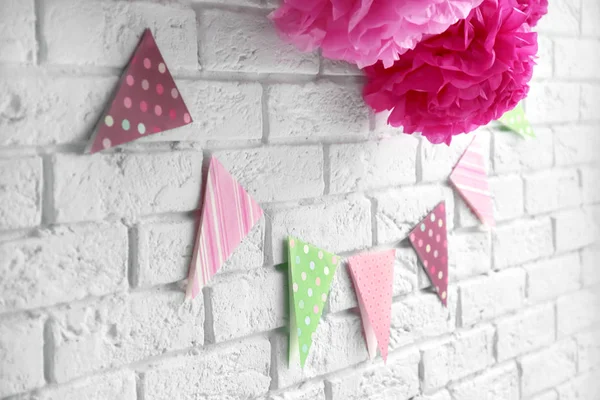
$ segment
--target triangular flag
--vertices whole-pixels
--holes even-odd
[[[146,29],[136,50],[120,80],[118,89],[110,105],[98,122],[93,135],[86,151],[93,153],[135,140],[141,137],[190,124],[192,119],[149,29]]]
[[[258,204],[229,173],[216,158],[211,157],[207,178],[200,224],[197,235],[188,278],[187,297],[195,298],[202,288],[219,269],[231,255],[234,250],[246,236],[263,215],[263,211]]]
[[[374,358],[376,354],[376,345],[378,344],[383,360],[387,360],[390,329],[393,282],[393,264],[396,251],[392,249],[384,252],[359,254],[348,259],[350,273],[356,289],[359,306],[363,322],[364,332],[370,357]]]
[[[304,367],[328,294],[333,277],[340,261],[340,257],[294,238],[288,237],[288,254],[290,298],[290,346],[289,351],[290,365],[299,359],[300,365]]]
[[[503,115],[498,121],[506,127],[523,137],[528,137],[532,138],[536,136],[535,135],[530,124],[527,119],[523,108],[520,102],[514,109],[506,112]]]
[[[469,145],[450,175],[449,179],[452,184],[460,194],[472,210],[484,224],[490,227],[495,227],[495,221],[493,211],[493,202],[490,191],[488,179],[485,169],[485,162],[479,138],[476,136],[470,145]]]
[[[445,203],[441,201],[428,216],[424,219],[410,232],[409,239],[417,254],[438,295],[445,307],[447,303],[448,273],[448,259]]]

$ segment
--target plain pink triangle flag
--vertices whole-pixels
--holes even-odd
[[[484,224],[490,227],[495,227],[495,222],[493,211],[493,203],[489,187],[488,178],[485,169],[485,162],[480,142],[477,135],[464,153],[452,172],[449,178],[450,182],[460,194],[471,209]]]
[[[146,28],[136,50],[120,80],[118,88],[110,105],[98,122],[93,135],[86,151],[93,153],[138,139],[138,138],[190,124],[192,120],[188,110],[158,48],[150,30]]]
[[[220,268],[263,215],[263,211],[258,204],[230,174],[216,158],[211,157],[206,185],[199,229],[197,235],[188,278],[188,285],[186,294],[187,298],[195,298],[201,289]]]
[[[427,274],[444,306],[447,306],[448,270],[448,248],[446,222],[445,202],[441,202],[415,228],[410,232],[409,239],[417,254]]]
[[[363,322],[363,326],[368,350],[371,358],[375,357],[377,343],[383,359],[387,360],[390,331],[393,278],[393,265],[395,254],[394,249],[382,252],[359,254],[348,259],[350,273],[355,286]]]

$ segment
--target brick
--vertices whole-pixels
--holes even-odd
[[[454,191],[453,195],[455,207],[456,221],[456,227],[461,228],[472,228],[485,229],[481,222],[458,192]]]
[[[172,399],[175,392],[179,398],[191,399],[195,398],[218,399],[229,400],[254,398],[266,393],[269,389],[271,379],[269,375],[271,354],[269,341],[262,337],[257,337],[234,342],[203,353],[174,359],[163,363],[157,368],[151,369],[143,374],[143,389],[146,400],[165,400]]]
[[[595,399],[600,396],[600,382],[598,379],[598,372],[594,371],[583,375],[580,375],[561,385],[556,389],[559,395],[561,400],[582,400]]]
[[[0,366],[0,396],[7,396],[36,388],[44,385],[44,356],[43,351],[44,343],[43,336],[44,322],[39,318],[26,318],[17,316],[0,319],[0,357],[1,361]]]
[[[576,369],[577,350],[574,341],[570,340],[564,340],[540,351],[525,356],[520,360],[522,393],[523,396],[529,396],[550,388],[561,383],[575,375]]]
[[[209,4],[213,4],[226,5],[230,6],[231,5],[235,5],[253,7],[272,7],[277,4],[272,0],[191,0],[192,3]]]
[[[320,146],[275,146],[252,149],[217,151],[213,154],[257,201],[262,202],[284,201],[322,196],[324,187],[323,174],[323,152]]]
[[[116,84],[116,77],[81,77],[50,74],[39,69],[29,70],[13,67],[0,67],[0,90],[3,94],[3,99],[0,103],[0,146],[31,146],[81,142],[87,140]]]
[[[533,80],[544,79],[548,79],[552,78],[554,71],[554,44],[551,38],[543,35],[538,35],[538,41],[537,64],[533,72]]]
[[[189,211],[198,207],[201,184],[202,152],[171,152],[167,153],[133,154],[98,154],[91,156],[62,154],[53,156],[53,171],[55,179],[53,190],[53,199],[56,222],[66,222],[121,217],[135,219],[142,215],[156,213]],[[89,193],[94,193],[94,201],[90,201]]]
[[[369,142],[349,144],[331,145],[329,149],[330,181],[329,189],[331,193],[343,193],[416,183],[416,171],[415,167],[418,139],[414,137],[401,136],[382,140],[375,142]]]
[[[517,367],[513,362],[509,364],[495,367],[474,378],[450,386],[450,391],[453,397],[457,399],[474,399],[499,400],[516,399],[520,397],[519,386],[519,376]]]
[[[597,290],[591,289],[578,292],[560,297],[557,301],[557,331],[558,337],[565,337],[581,331],[589,327],[599,320],[599,316],[597,311],[600,306],[600,297]]]
[[[582,202],[585,204],[596,203],[600,203],[600,190],[598,190],[597,183],[600,179],[600,168],[594,167],[581,167],[579,170],[581,182]]]
[[[40,224],[41,220],[42,178],[42,163],[40,158],[36,157],[27,157],[29,158],[0,160],[0,204],[0,230],[31,227]]]
[[[405,135],[402,127],[393,127],[388,124],[388,118],[391,112],[385,110],[374,114],[374,125],[370,137],[377,138],[387,138],[401,136]],[[426,141],[417,134],[413,136],[421,142]]]
[[[493,198],[494,214],[496,221],[504,221],[514,219],[523,215],[524,211],[524,205],[523,182],[520,176],[514,175],[494,177],[489,179],[490,189]]]
[[[596,84],[582,84],[581,89],[581,104],[580,115],[582,121],[598,121],[600,117],[597,112],[600,105],[600,85]]]
[[[290,310],[286,309],[288,295],[287,280],[288,275],[274,270],[258,269],[253,271],[217,279],[208,290],[208,297],[212,311],[213,321],[212,325],[215,341],[219,342],[273,329],[284,326]]]
[[[581,273],[581,264],[579,254],[575,253],[571,253],[551,259],[536,262],[525,267],[528,280],[528,297],[529,301],[536,302],[554,299],[561,295],[575,290],[580,287]]]
[[[596,40],[578,38],[576,39],[555,39],[554,44],[554,48],[556,59],[561,61],[556,63],[556,76],[559,78],[576,79],[596,79],[600,78],[600,72],[597,67],[600,63],[600,42]]]
[[[529,399],[532,400],[558,400],[558,395],[556,391],[552,390],[550,390],[534,396]]]
[[[191,9],[171,3],[167,5],[145,2],[127,2],[109,3],[97,0],[82,2],[75,0],[50,0],[43,5],[40,19],[47,55],[47,61],[54,64],[68,64],[119,67],[124,67],[133,53],[145,28],[151,29],[163,57],[171,72],[178,69],[197,70],[197,51],[195,14]]]
[[[272,376],[274,380],[273,388],[282,388],[328,373],[341,370],[364,361],[368,358],[367,351],[362,333],[362,324],[359,315],[334,315],[330,314],[320,320],[318,328],[306,361],[305,367],[301,369],[299,363],[288,366],[288,343],[289,335],[287,331],[277,333],[272,340],[272,345],[274,370]]]
[[[494,363],[493,350],[493,329],[488,326],[482,326],[471,330],[455,334],[450,338],[424,346],[422,350],[422,391],[429,391],[440,388],[448,383],[464,377],[480,370],[486,369]]]
[[[34,0],[7,0],[3,2],[2,9],[0,16],[0,60],[9,62],[32,63],[36,61],[37,46],[35,36],[35,21]]]
[[[582,0],[582,12],[581,29],[583,35],[588,36],[600,37],[600,28],[597,23],[598,20],[600,20],[600,5],[597,1],[593,0]]]
[[[311,385],[303,384],[299,388],[291,390],[286,390],[282,393],[278,394],[273,394],[268,397],[267,400],[327,400],[325,394],[323,382],[320,382],[316,385]]]
[[[318,141],[332,139],[365,138],[369,135],[369,112],[362,99],[360,87],[354,84],[344,85],[325,80],[300,84],[273,84],[268,87],[267,92],[268,111],[270,132],[269,141]]]
[[[389,244],[406,239],[410,231],[439,203],[444,200],[446,201],[447,219],[447,227],[450,231],[453,226],[453,215],[452,211],[454,207],[451,188],[433,185],[399,188],[375,193],[371,196],[375,199],[376,205],[375,218],[377,238],[377,244]]]
[[[493,136],[493,161],[494,171],[498,174],[503,174],[512,172],[529,171],[544,169],[551,167],[554,161],[554,136],[551,130],[547,128],[535,128],[536,136],[535,140],[525,140],[517,135],[499,131],[495,132]]]
[[[579,27],[581,18],[581,3],[568,0],[557,0],[551,3],[549,1],[548,14],[541,19],[537,27],[537,30],[543,33],[577,36],[580,31]]]
[[[574,210],[563,211],[553,216],[556,237],[555,240],[557,251],[567,251],[579,249],[593,243],[597,239],[598,227],[594,222],[592,211],[579,209],[572,209]]]
[[[215,71],[234,71],[264,73],[296,73],[316,75],[319,69],[319,60],[317,53],[302,53],[293,46],[282,41],[278,35],[271,21],[266,18],[266,11],[245,9],[239,12],[220,9],[209,9],[198,12],[198,43],[201,65],[204,70]]]
[[[518,269],[511,269],[487,276],[478,278],[462,283],[460,287],[461,319],[462,326],[472,325],[484,320],[497,317],[511,311],[521,308],[524,302],[525,296],[525,271]]]
[[[578,348],[578,371],[583,372],[597,368],[600,364],[600,329],[596,328],[587,332],[583,332],[575,336],[575,338]]]
[[[0,312],[12,311],[20,309],[29,309],[82,299],[89,296],[100,296],[123,289],[127,284],[127,230],[122,226],[112,226],[105,224],[93,224],[68,227],[58,227],[45,231],[41,231],[37,236],[0,243],[0,285]]]
[[[570,165],[597,162],[599,159],[597,152],[593,149],[597,149],[600,144],[600,139],[598,136],[598,126],[574,125],[566,125],[568,126],[557,127],[554,129],[555,147],[555,157],[557,165]]]
[[[582,250],[582,282],[584,286],[590,286],[600,282],[600,268],[598,268],[600,260],[600,248],[593,247]]]
[[[403,295],[414,292],[418,287],[418,272],[417,257],[412,249],[397,249],[393,269],[393,280],[392,293],[393,297]],[[333,313],[352,308],[358,307],[357,299],[355,294],[355,290],[348,271],[346,262],[337,269],[333,279],[328,299],[329,311]]]
[[[184,297],[180,291],[153,291],[133,293],[129,296],[124,294],[107,297],[92,303],[66,306],[53,312],[51,331],[53,378],[60,383],[91,373],[128,364],[169,351],[184,349],[203,344],[204,336],[203,328],[204,310],[201,296],[183,305]]]
[[[491,236],[489,232],[453,232],[448,238],[449,248],[453,250],[449,252],[449,277],[451,281],[458,281],[470,277],[483,274],[489,271],[491,267]]]
[[[385,364],[381,360],[364,368],[355,370],[348,374],[328,379],[327,383],[331,394],[330,400],[360,400],[382,396],[386,398],[405,399],[411,398],[419,393],[419,381],[418,366],[420,358],[418,351],[414,350],[398,353],[392,353]]]
[[[121,371],[113,372],[84,379],[71,384],[55,386],[51,388],[43,390],[36,394],[36,399],[45,400],[78,400],[82,399],[91,400],[116,399],[129,400],[136,400],[136,383],[134,371],[123,370]]]
[[[428,395],[422,394],[413,398],[413,400],[452,400],[451,396],[447,390],[443,389],[433,394],[426,394]]]
[[[498,361],[504,361],[529,352],[548,346],[554,342],[556,334],[555,325],[555,311],[553,305],[542,305],[535,307],[529,308],[515,315],[507,316],[496,321],[497,337],[497,342],[496,344]]]
[[[535,260],[552,254],[554,250],[552,225],[549,219],[520,221],[506,225],[497,227],[493,234],[494,262],[495,268],[503,268]]]
[[[326,250],[339,253],[354,250],[364,249],[371,246],[371,209],[369,201],[359,196],[352,196],[342,201],[325,200],[317,203],[292,209],[274,209],[271,218],[272,231],[271,236],[273,264],[278,264],[287,259],[284,243],[288,235],[294,236],[319,246]]]
[[[355,76],[362,76],[363,72],[354,64],[339,60],[334,60],[323,58],[321,59],[322,71],[323,75],[332,75]]]
[[[559,82],[543,83],[540,82],[530,88],[528,96],[524,103],[527,110],[527,116],[531,124],[546,123],[562,123],[579,121],[579,109],[580,85],[576,83],[557,83]]]
[[[550,170],[529,175],[524,176],[525,194],[525,208],[528,214],[532,215],[544,213],[560,209],[577,206],[581,203],[581,192],[577,170],[571,169],[567,170]]]

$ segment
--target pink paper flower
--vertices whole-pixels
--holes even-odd
[[[360,68],[382,61],[387,68],[402,54],[411,49],[426,35],[440,34],[457,21],[466,17],[483,0],[283,0],[282,5],[270,15],[282,37],[304,51],[311,51],[321,46],[323,56],[331,59],[342,60],[357,64]]]
[[[528,14],[530,18],[526,19],[529,26],[534,27],[543,16],[547,14],[548,8],[548,0],[517,0],[519,4],[519,9]]]
[[[452,135],[469,132],[498,118],[506,111],[513,108],[527,95],[537,49],[537,37],[525,23],[529,15],[518,9],[517,0],[485,0],[466,19],[460,21],[441,34],[424,40],[413,50],[406,53],[388,70],[380,63],[365,69],[368,80],[364,90],[365,101],[376,111],[392,110],[387,122],[393,126],[403,126],[406,133],[420,132],[433,143],[450,143]]]

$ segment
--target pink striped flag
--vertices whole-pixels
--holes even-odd
[[[194,299],[201,289],[220,268],[263,215],[263,211],[258,204],[229,173],[216,158],[212,157],[210,162],[199,229],[197,235],[188,278],[186,297]]]
[[[451,183],[461,195],[472,210],[484,224],[491,227],[495,227],[495,221],[493,213],[493,203],[489,187],[489,183],[485,169],[485,162],[479,138],[476,136],[464,153],[452,172],[449,179]]]

